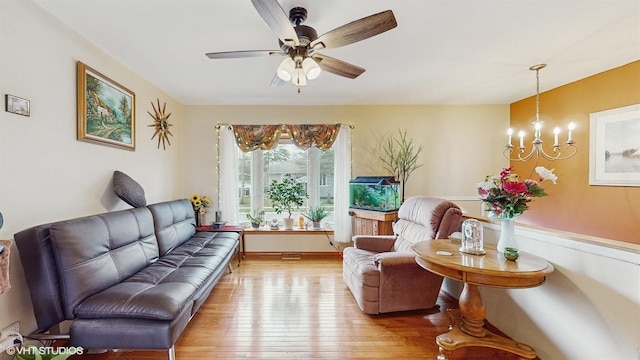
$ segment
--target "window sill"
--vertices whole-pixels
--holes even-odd
[[[263,235],[286,234],[294,234],[298,235],[303,234],[307,235],[320,234],[333,234],[335,231],[328,229],[305,229],[295,228],[292,230],[287,230],[281,229],[277,230],[273,230],[262,228],[258,229],[248,228],[243,230],[246,235]]]

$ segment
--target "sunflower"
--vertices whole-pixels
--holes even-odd
[[[203,214],[206,213],[206,208],[210,206],[213,202],[206,196],[202,196],[197,194],[193,194],[189,199],[192,205],[195,212]]]

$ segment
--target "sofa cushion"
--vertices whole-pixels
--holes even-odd
[[[154,262],[158,259],[158,245],[154,232],[153,221],[150,211],[146,208],[136,208],[53,223],[49,231],[53,251],[56,261],[59,275],[63,310],[68,318],[73,318],[76,306],[86,298],[119,283]]]
[[[148,207],[153,214],[155,230],[157,237],[161,256],[169,252],[178,247],[191,238],[195,233],[195,214],[191,202],[187,199],[182,199],[149,205]]]
[[[226,237],[221,233],[204,233],[199,233],[176,249],[122,282],[88,298],[76,308],[76,314],[77,318],[132,318],[166,320],[173,320],[187,307],[192,307],[191,302],[197,292],[205,286],[210,277],[214,276],[216,272],[223,271],[225,258],[233,249],[237,241],[237,237]]]

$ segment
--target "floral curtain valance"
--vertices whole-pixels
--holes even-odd
[[[280,136],[280,132],[281,126],[275,125],[233,125],[233,131],[238,147],[244,152],[254,151],[258,149],[267,150],[272,148],[277,142]]]
[[[277,143],[282,133],[286,133],[290,135],[294,143],[300,148],[305,149],[315,146],[321,150],[325,150],[331,148],[340,130],[340,124],[334,124],[330,125],[324,124],[315,124],[311,125],[233,125],[233,130],[236,140],[237,145],[243,152],[247,152],[259,149],[266,150],[273,148]]]
[[[322,150],[326,150],[332,147],[340,129],[340,125],[286,125],[287,128],[295,144],[302,149],[307,149],[314,146]]]

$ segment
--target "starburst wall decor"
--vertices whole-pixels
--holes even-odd
[[[157,99],[157,109],[152,101],[151,103],[154,111],[154,115],[147,111],[148,114],[154,119],[154,123],[147,126],[151,127],[155,127],[155,132],[151,139],[152,140],[158,135],[158,150],[162,141],[164,151],[166,149],[166,144],[171,145],[168,136],[174,136],[170,131],[169,127],[174,125],[167,122],[168,118],[170,117],[171,113],[165,115],[166,105],[166,101],[163,106],[161,110],[160,106],[159,99]]]

